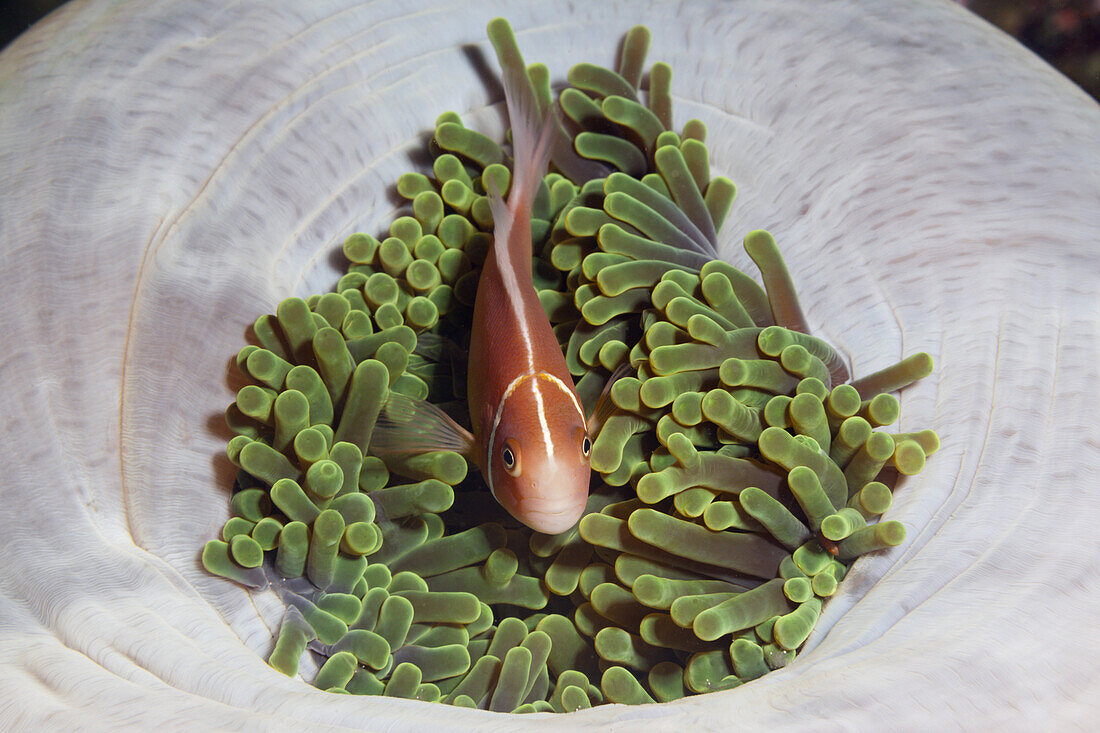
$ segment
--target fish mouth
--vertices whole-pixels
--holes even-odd
[[[559,534],[568,530],[575,526],[583,514],[584,506],[583,504],[578,507],[568,507],[554,511],[528,509],[523,514],[522,521],[530,528],[545,534]]]

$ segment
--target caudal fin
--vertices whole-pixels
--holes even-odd
[[[494,220],[494,237],[499,241],[507,241],[506,233],[511,229],[512,220],[518,211],[529,212],[547,168],[551,152],[555,122],[553,107],[542,113],[521,59],[519,63],[503,64],[503,83],[513,143],[513,165],[510,191],[506,205],[497,189],[490,185],[487,193]]]

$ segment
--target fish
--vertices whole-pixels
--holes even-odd
[[[394,395],[380,417],[368,449],[373,453],[418,450],[454,450],[477,466],[496,500],[518,521],[539,532],[556,535],[575,526],[584,512],[591,478],[590,457],[592,445],[589,424],[560,347],[534,288],[532,268],[531,212],[535,197],[548,165],[556,119],[552,108],[542,114],[522,67],[504,70],[504,91],[513,140],[513,168],[510,188],[506,202],[493,182],[486,188],[494,223],[493,240],[479,278],[471,325],[467,394],[471,430],[467,430],[432,403]]]

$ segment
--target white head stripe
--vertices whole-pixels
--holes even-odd
[[[573,389],[571,389],[557,377],[548,373],[543,372],[536,375],[549,381],[554,384],[570,398],[581,420],[582,424],[587,425],[587,420],[580,402]]]
[[[492,426],[486,448],[486,478],[490,491],[494,493],[491,467],[493,448],[495,444],[495,438],[502,416],[504,405],[523,381],[534,378],[544,379],[554,384],[569,396],[580,417],[582,424],[586,424],[586,419],[581,405],[575,393],[560,378],[545,372],[523,374],[513,379],[506,388],[496,409]],[[543,409],[541,397],[536,390],[536,404],[539,411],[539,418],[544,434],[544,438],[548,446],[552,447]]]
[[[493,486],[492,469],[492,458],[495,442],[495,437],[502,415],[503,405],[512,394],[520,382],[531,375],[525,374],[515,378],[510,382],[501,398],[495,411],[493,423],[487,443],[486,448],[486,479],[491,492],[495,497],[495,490]]]

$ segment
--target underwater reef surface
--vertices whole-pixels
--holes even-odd
[[[1,126],[4,301],[5,391],[13,396],[6,436],[14,464],[3,489],[6,570],[0,576],[4,719],[26,724],[310,722],[343,726],[447,723],[454,728],[520,724],[518,720],[406,701],[319,694],[265,666],[285,606],[275,593],[254,595],[204,572],[195,548],[222,529],[234,467],[215,456],[225,443],[224,409],[241,385],[225,360],[254,316],[285,297],[329,291],[345,264],[332,254],[350,233],[385,231],[403,203],[392,182],[423,160],[425,111],[458,110],[467,126],[500,140],[503,128],[482,31],[486,19],[507,11],[528,59],[546,61],[555,80],[578,58],[612,66],[624,10],[609,4],[557,17],[546,7],[494,7],[469,24],[429,4],[388,17],[370,6],[298,16],[266,6],[123,8],[90,4],[69,6],[4,52]],[[809,719],[870,725],[888,713],[903,727],[941,718],[1013,725],[1082,721],[1097,685],[1088,623],[1096,608],[1095,507],[1083,490],[1096,482],[1097,444],[1086,436],[1096,405],[1096,209],[1097,110],[1078,90],[956,8],[928,3],[876,15],[876,5],[739,4],[631,7],[631,20],[655,29],[649,57],[672,66],[675,114],[706,121],[710,168],[741,191],[721,231],[767,229],[779,240],[809,324],[848,358],[857,377],[924,350],[936,356],[938,371],[902,394],[902,429],[931,427],[944,444],[922,473],[902,484],[889,512],[911,530],[902,548],[855,563],[793,664],[740,688],[651,708],[605,706],[568,717],[569,724],[598,726],[643,714],[655,725],[736,721],[793,728]],[[753,268],[736,238],[720,242],[719,253],[745,272]]]

